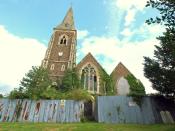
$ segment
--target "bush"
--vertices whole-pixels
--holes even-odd
[[[74,68],[71,70],[69,69],[66,71],[62,80],[62,85],[60,87],[61,91],[64,92],[77,88],[80,88],[80,82],[77,72],[75,68]]]
[[[21,91],[19,87],[19,89],[15,88],[15,89],[11,91],[8,97],[10,99],[22,99],[29,98],[22,90]]]
[[[4,95],[0,94],[0,98],[3,98],[3,96]]]
[[[67,72],[66,72],[62,82],[63,86],[63,89],[61,89],[61,86],[58,90],[56,86],[51,85],[51,80],[49,79],[48,72],[47,70],[41,67],[32,67],[32,68],[25,76],[22,80],[18,89],[13,89],[15,90],[11,91],[9,96],[7,96],[11,99],[32,99],[36,100],[41,99],[64,99],[83,100],[93,100],[93,97],[86,91],[80,88],[79,80],[75,69],[71,70],[67,70]]]
[[[70,91],[69,91],[67,95],[66,94],[66,99],[80,100],[89,101],[89,100],[93,101],[93,96],[89,94],[86,90],[80,89],[74,89]]]

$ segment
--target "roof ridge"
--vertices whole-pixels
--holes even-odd
[[[130,74],[132,74],[124,64],[120,61],[111,73],[110,75],[112,75],[117,69],[117,67],[118,69],[120,65],[126,69]]]
[[[77,66],[81,64],[80,63],[84,62],[88,57],[91,57],[98,65],[98,66],[106,72],[105,70],[101,65],[96,59],[89,51],[88,53],[77,65]]]

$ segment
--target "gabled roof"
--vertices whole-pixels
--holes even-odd
[[[61,24],[56,27],[56,29],[60,29],[71,30],[75,30],[74,21],[73,14],[73,10],[71,6],[68,11]]]
[[[105,70],[103,68],[94,57],[90,52],[77,64],[79,65],[75,66],[79,69],[80,68],[85,64],[88,62],[92,62],[93,64],[99,68]]]
[[[119,63],[114,69],[111,74],[112,76],[113,73],[117,73],[118,75],[122,75],[122,76],[127,74],[131,74],[131,72],[122,64],[124,63],[119,62]]]
[[[112,72],[111,75],[113,77],[114,81],[116,81],[121,77],[125,77],[129,74],[133,74],[120,62],[115,68]]]

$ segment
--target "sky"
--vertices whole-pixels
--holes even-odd
[[[144,77],[143,66],[144,61],[143,56],[147,56],[153,58],[154,54],[154,45],[158,45],[159,41],[155,38],[161,35],[164,29],[161,25],[149,25],[145,24],[145,20],[159,14],[151,8],[145,8],[146,0],[75,0],[0,0],[0,75],[0,94],[7,94],[12,90],[19,87],[20,81],[31,68],[33,66],[37,66],[41,65],[41,61],[44,57],[47,46],[54,27],[61,23],[69,8],[72,6],[74,15],[74,20],[77,32],[77,63],[90,51],[93,55],[109,74],[110,74],[120,61],[140,80],[141,80],[145,87],[147,93],[153,93],[156,91],[152,89],[151,84],[148,79]]]

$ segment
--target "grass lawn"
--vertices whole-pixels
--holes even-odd
[[[156,124],[152,125],[145,125],[127,124],[111,124],[93,123],[77,123],[67,124],[49,123],[0,123],[0,131],[175,131],[175,124],[173,125]]]

